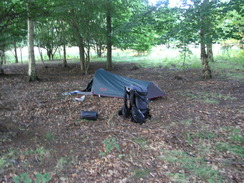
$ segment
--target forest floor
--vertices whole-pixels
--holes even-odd
[[[205,81],[201,79],[201,71],[197,69],[188,69],[182,70],[156,67],[152,68],[139,67],[128,63],[116,63],[112,72],[123,76],[155,82],[168,96],[156,99],[149,103],[150,111],[152,118],[141,125],[132,122],[116,114],[123,105],[123,99],[93,96],[87,96],[83,102],[74,100],[77,95],[62,95],[66,92],[83,89],[93,76],[94,72],[101,67],[105,67],[105,63],[93,62],[88,76],[81,74],[78,63],[70,63],[68,68],[62,68],[61,63],[50,63],[46,69],[41,64],[37,66],[37,71],[40,81],[28,83],[26,75],[28,66],[24,64],[4,66],[6,75],[0,77],[0,182],[24,182],[30,180],[34,182],[116,182],[120,183],[127,182],[220,182],[244,182],[244,176],[244,84],[241,78],[230,77],[228,70],[213,70],[213,79]],[[80,114],[81,110],[97,111],[99,115],[98,120],[94,121],[80,120]],[[230,71],[233,75],[243,75],[243,68]]]

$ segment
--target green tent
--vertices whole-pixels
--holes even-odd
[[[147,96],[148,99],[151,99],[159,97],[166,95],[165,94],[161,89],[152,82],[150,81],[146,81],[120,76],[104,70],[105,69],[98,69],[95,73],[93,78],[88,84],[85,90],[82,90],[86,92],[90,92],[94,95],[104,96],[122,98],[124,97],[124,90],[125,86],[137,86],[144,90],[147,90],[148,93]]]

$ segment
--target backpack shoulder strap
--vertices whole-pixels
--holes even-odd
[[[118,114],[121,115],[126,116],[124,117],[129,117],[130,115],[130,109],[128,108],[127,101],[127,94],[128,96],[129,92],[128,93],[125,86],[124,95],[124,104],[121,110],[119,110]],[[131,106],[130,107],[131,109]]]

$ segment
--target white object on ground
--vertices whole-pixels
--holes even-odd
[[[85,94],[84,96],[78,97],[75,98],[75,100],[83,102],[85,99]]]

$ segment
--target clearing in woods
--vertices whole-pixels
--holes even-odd
[[[213,79],[205,81],[200,78],[201,73],[199,69],[181,70],[155,67],[151,68],[146,68],[127,63],[116,63],[114,68],[111,72],[128,77],[152,81],[156,83],[166,93],[168,97],[153,100],[149,105],[152,118],[142,125],[135,124],[116,114],[123,104],[122,99],[91,96],[87,96],[83,102],[75,101],[75,95],[62,95],[63,93],[84,88],[98,68],[105,67],[105,63],[93,62],[88,76],[81,74],[78,63],[69,64],[69,68],[62,68],[61,64],[49,64],[47,69],[38,64],[37,70],[41,81],[28,83],[26,77],[27,65],[10,65],[5,67],[6,76],[0,76],[0,182],[6,182],[23,181],[27,180],[48,182],[186,182],[243,182],[244,152],[243,146],[244,140],[243,134],[244,96],[243,78],[233,77],[225,71],[213,71]],[[80,110],[96,111],[100,114],[97,121],[80,120]],[[231,74],[240,76],[244,71],[236,68]]]

